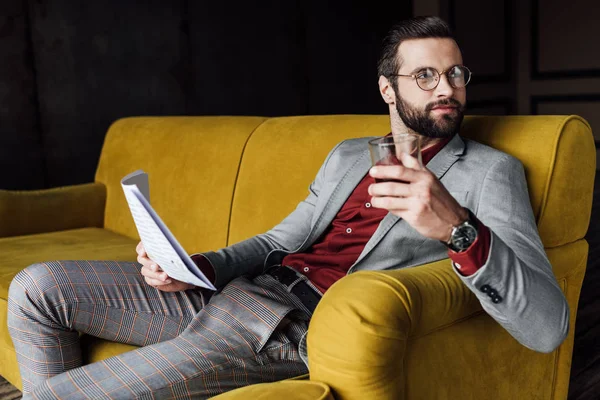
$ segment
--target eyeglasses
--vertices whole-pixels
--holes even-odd
[[[439,72],[435,69],[430,67],[422,69],[415,74],[406,75],[400,74],[393,74],[390,76],[409,77],[414,78],[417,84],[422,90],[429,91],[434,90],[439,84],[441,74],[445,74],[449,83],[453,88],[464,88],[469,82],[471,78],[471,72],[467,67],[460,65],[455,65],[444,71]]]

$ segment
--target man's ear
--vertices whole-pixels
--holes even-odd
[[[394,104],[396,99],[395,91],[392,86],[390,81],[385,76],[381,75],[378,80],[379,90],[381,96],[385,103],[390,104]]]

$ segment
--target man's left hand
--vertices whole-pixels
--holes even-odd
[[[449,240],[452,228],[468,219],[468,213],[450,194],[433,173],[425,168],[421,168],[415,158],[409,155],[402,155],[402,165],[385,166],[381,165],[371,168],[370,175],[374,178],[387,181],[370,185],[368,191],[372,197],[371,202],[373,207],[386,209],[395,215],[405,220],[422,235],[429,238],[446,242]]]

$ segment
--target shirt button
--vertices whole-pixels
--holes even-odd
[[[346,233],[350,234],[351,232],[352,234],[352,229],[351,228],[347,228],[346,231]]]
[[[305,272],[309,272],[309,267],[304,267],[303,270]]]
[[[371,203],[367,202],[365,205],[366,208],[370,208],[371,207]]]

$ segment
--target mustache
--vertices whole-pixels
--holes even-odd
[[[437,102],[431,103],[426,106],[425,111],[427,112],[431,111],[434,107],[443,106],[452,106],[456,107],[461,112],[464,108],[462,104],[456,100],[454,99],[445,99]]]

